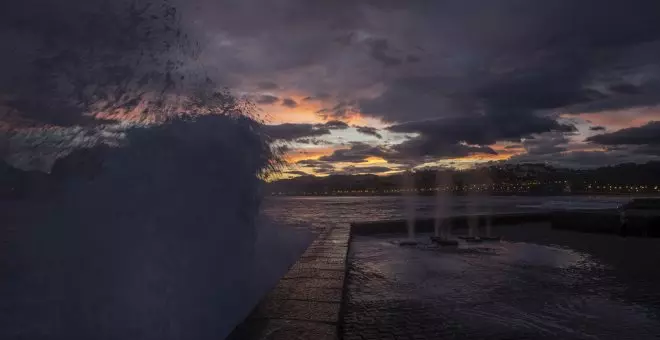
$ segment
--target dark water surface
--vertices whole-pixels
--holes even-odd
[[[495,232],[503,236],[503,241],[476,245],[463,244],[457,248],[439,248],[425,242],[428,235],[417,235],[422,244],[416,247],[399,247],[396,242],[404,235],[354,236],[351,246],[346,306],[343,318],[343,334],[345,339],[413,339],[417,338],[436,339],[452,338],[465,339],[659,339],[660,332],[660,240],[627,238],[609,235],[596,235],[552,230],[546,223],[496,227]],[[402,197],[321,197],[317,198],[279,198],[267,201],[264,208],[267,214],[283,222],[320,226],[329,223],[405,218],[404,202]],[[494,197],[480,208],[484,211],[517,211],[545,209],[613,208],[630,198],[625,197]],[[421,216],[435,216],[433,197],[418,197],[415,202],[415,214]],[[475,211],[467,208],[471,198],[458,198],[447,204],[446,214],[457,214]]]
[[[360,197],[270,197],[264,201],[263,211],[268,215],[280,221],[291,224],[300,224],[321,225],[329,223],[343,223],[395,219],[402,219],[406,217],[406,198],[399,196],[364,196]],[[615,208],[631,198],[627,196],[553,196],[549,197],[529,196],[495,196],[491,197],[453,197],[442,202],[441,208],[445,214],[458,214],[488,212],[534,211],[556,209],[600,209]],[[436,197],[428,196],[413,197],[410,203],[414,206],[414,213],[416,217],[431,217],[435,216],[438,205]]]
[[[660,243],[608,244],[611,236],[595,235],[581,235],[584,242],[591,242],[591,253],[556,244],[546,245],[543,240],[557,242],[573,236],[566,232],[552,240],[552,230],[542,225],[495,228],[506,241],[476,245],[462,245],[457,249],[438,248],[433,246],[401,247],[396,244],[397,236],[355,237],[351,247],[346,314],[344,318],[344,333],[347,337],[357,335],[368,339],[418,335],[429,339],[446,338],[476,339],[653,339],[660,337],[660,282],[657,274],[644,275],[633,263],[624,268],[599,256],[605,250],[623,256],[638,257],[639,253],[625,254],[630,247],[659,247]],[[644,266],[647,272],[657,268],[658,251],[650,248],[646,255],[657,260],[648,259],[636,265]],[[532,236],[537,239],[521,241],[521,232],[515,228],[535,229]]]

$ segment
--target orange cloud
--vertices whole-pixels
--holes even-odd
[[[313,159],[317,159],[323,156],[329,155],[336,150],[341,148],[339,147],[320,147],[316,148],[305,148],[290,150],[284,157],[286,161],[292,164],[302,160]]]
[[[378,164],[388,164],[388,162],[384,159],[380,157],[372,156],[371,156],[367,158],[366,161],[361,164],[371,164],[369,165]]]
[[[260,110],[264,112],[267,123],[271,124],[294,123],[323,123],[329,120],[340,120],[352,125],[369,125],[373,120],[364,117],[357,112],[349,112],[345,116],[338,119],[331,117],[325,117],[318,112],[324,109],[334,107],[337,103],[331,101],[305,100],[308,96],[305,94],[286,92],[277,92],[276,95],[283,100],[285,98],[294,100],[297,104],[295,107],[288,107],[281,104],[281,100],[273,104],[261,105]]]
[[[641,126],[651,121],[660,119],[660,107],[647,107],[643,108],[637,108],[612,111],[603,111],[595,113],[584,113],[579,115],[578,117],[589,121],[594,125],[605,126],[613,130],[616,130],[624,128]],[[566,115],[562,115],[562,118],[575,118],[575,115]]]
[[[521,146],[514,148],[506,148],[511,145],[513,144],[505,143],[497,143],[489,146],[499,154],[497,155],[482,155],[484,156],[501,157],[508,156],[507,158],[524,152],[526,150]]]

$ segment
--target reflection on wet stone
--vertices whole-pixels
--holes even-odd
[[[352,239],[347,282],[347,298],[342,330],[344,339],[444,339],[633,339],[654,339],[660,332],[660,308],[652,301],[660,301],[659,290],[646,290],[645,300],[632,298],[628,291],[638,285],[623,281],[625,273],[611,268],[589,254],[555,246],[522,242],[503,242],[463,245],[459,248],[441,248],[424,245],[413,247],[398,247],[396,237],[380,236],[369,237],[357,236]],[[537,240],[558,244],[565,240],[542,225],[530,225]],[[626,246],[599,236],[589,236],[581,242],[610,251]],[[521,235],[519,227],[497,229],[512,241]],[[635,289],[636,294],[643,294]]]
[[[310,339],[319,340],[337,340],[337,334],[336,328],[334,325],[303,321],[289,320],[271,320],[265,319],[254,321],[249,324],[242,325],[230,336],[229,340],[257,339],[280,340],[306,340]]]
[[[272,291],[264,299],[243,324],[236,328],[229,339],[296,339],[333,340],[337,339],[337,328],[340,318],[340,308],[342,300],[349,236],[348,226],[336,226],[322,230],[318,237]]]

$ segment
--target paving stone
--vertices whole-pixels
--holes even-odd
[[[332,247],[323,246],[321,247],[311,247],[306,250],[304,254],[304,255],[317,254],[328,254],[333,255],[331,254],[338,255],[343,257],[347,256],[348,250],[348,248],[341,248],[335,247],[333,250]]]
[[[333,254],[337,255],[346,256],[347,252],[348,252],[348,248],[344,247],[332,247],[323,246],[319,247],[311,247],[306,250],[303,254],[307,255],[312,254],[322,255],[327,254]]]
[[[320,233],[297,262],[251,314],[230,336],[229,340],[285,339],[338,340],[337,326],[343,293],[350,228],[345,226],[339,228],[327,228]]]
[[[337,243],[337,244],[330,242],[322,242],[324,243],[313,244],[308,247],[309,250],[315,250],[321,248],[333,248],[332,251],[339,252],[346,252],[348,251],[348,247],[344,245],[347,243]]]
[[[254,314],[254,318],[284,319],[293,320],[302,320],[334,323],[338,322],[340,304],[338,303],[290,300],[280,300],[268,299],[258,306]]]
[[[342,293],[342,288],[336,288],[312,287],[295,286],[291,287],[279,286],[271,292],[267,297],[268,299],[285,300],[302,300],[309,301],[332,302],[341,303]]]
[[[298,270],[311,269],[324,270],[328,270],[345,271],[345,265],[341,264],[332,263],[318,262],[314,262],[300,262],[295,264],[291,269],[295,271]]]
[[[321,279],[334,279],[343,280],[345,275],[344,271],[332,270],[326,270],[315,268],[307,268],[300,267],[296,268],[293,268],[282,278],[285,279],[308,278]]]
[[[342,240],[348,241],[350,237],[348,233],[341,233],[343,234],[338,233],[334,233],[320,238],[323,239]]]
[[[313,248],[320,247],[331,247],[335,249],[333,250],[347,250],[348,245],[348,241],[331,239],[326,239],[324,240],[319,240],[313,243],[311,243],[309,247],[313,249]]]
[[[324,249],[334,251],[347,251],[348,249],[348,244],[346,243],[323,242],[322,242],[316,242],[318,243],[310,244],[310,246],[306,249],[311,250]]]
[[[318,253],[312,252],[310,253],[304,253],[301,257],[301,259],[312,258],[320,258],[318,257],[327,258],[340,259],[344,260],[348,257],[345,253],[335,252],[330,252]]]
[[[331,278],[319,279],[299,278],[297,279],[285,279],[281,280],[276,288],[281,287],[294,287],[317,288],[330,288],[343,289],[344,280],[340,279]]]
[[[347,244],[348,240],[327,239],[320,239],[311,243],[310,246],[320,246],[322,245],[335,247],[336,246],[347,247]]]
[[[345,238],[347,239],[351,236],[348,234],[350,233],[338,231],[340,232],[335,231],[327,234],[320,235],[319,239],[320,238]]]
[[[344,240],[348,240],[350,237],[351,236],[347,233],[330,233],[332,234],[320,235],[317,239],[321,240],[326,239]]]
[[[306,249],[309,250],[315,250],[313,251],[322,250],[336,252],[345,252],[348,250],[348,246],[344,244],[326,243],[318,243],[316,244],[312,244]]]
[[[326,246],[331,247],[335,249],[345,248],[348,247],[348,241],[339,240],[333,239],[316,239],[316,240],[310,243],[309,247],[317,247],[326,244]]]
[[[251,320],[238,327],[227,340],[243,340],[247,339],[260,340],[337,340],[337,330],[335,325],[323,323],[291,320],[276,320],[261,319],[257,320]]]
[[[309,264],[313,265],[320,264],[326,264],[341,265],[339,266],[345,267],[346,262],[345,258],[323,257],[308,257],[304,258],[301,258],[298,262],[298,264]]]

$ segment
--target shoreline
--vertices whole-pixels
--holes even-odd
[[[590,192],[570,193],[525,193],[518,192],[514,193],[490,193],[486,195],[478,195],[474,193],[454,194],[446,196],[449,197],[627,197],[625,196],[638,198],[651,197],[660,197],[660,193],[656,192],[642,193],[623,192],[613,193],[594,193]],[[268,197],[289,197],[294,198],[317,197],[404,197],[405,193],[397,193],[393,194],[383,193],[379,193],[373,194],[369,193],[333,194],[296,194],[288,195],[271,193],[265,196]],[[435,192],[428,193],[422,192],[418,192],[416,196],[427,197],[436,197]]]

